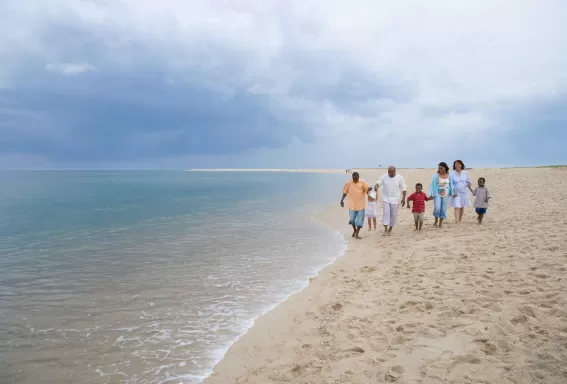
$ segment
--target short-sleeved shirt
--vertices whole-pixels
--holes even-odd
[[[393,177],[391,177],[386,173],[379,179],[377,183],[382,190],[382,201],[392,204],[399,204],[402,191],[406,191],[406,184],[404,179],[401,175],[397,174]]]
[[[463,170],[460,174],[455,171],[451,172],[450,176],[453,183],[453,187],[456,192],[459,193],[463,193],[467,191],[467,187],[470,182],[467,172]]]
[[[425,212],[425,201],[428,200],[427,195],[423,192],[418,193],[416,192],[417,193],[413,193],[408,197],[408,201],[413,201],[413,205],[412,210],[413,213],[420,213]]]
[[[345,184],[343,189],[343,193],[347,195],[348,202],[348,206],[349,210],[357,211],[361,210],[365,210],[366,206],[366,202],[368,189],[368,184],[365,182],[360,180],[356,183],[352,180],[351,180]]]
[[[489,191],[486,187],[477,187],[473,192],[473,196],[475,196],[475,200],[474,204],[475,208],[488,208],[488,203],[486,200],[491,198],[491,195]]]

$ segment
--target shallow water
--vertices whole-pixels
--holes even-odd
[[[309,276],[339,256],[344,246],[340,235],[312,221],[311,215],[339,197],[344,176],[285,173],[196,173],[166,172],[0,172],[3,187],[0,191],[0,383],[164,383],[170,381],[199,382],[222,356],[230,344],[250,326],[255,318],[305,285]]]

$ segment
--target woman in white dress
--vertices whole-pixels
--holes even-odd
[[[460,159],[453,162],[453,170],[450,175],[451,181],[453,185],[453,196],[451,197],[450,204],[455,210],[455,223],[459,225],[462,220],[464,209],[471,206],[470,196],[467,189],[472,193],[471,183],[467,173],[465,170],[465,165]]]

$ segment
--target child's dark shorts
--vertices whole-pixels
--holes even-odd
[[[475,208],[477,214],[484,214],[482,215],[486,214],[487,210],[487,208]]]

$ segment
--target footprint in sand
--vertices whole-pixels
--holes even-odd
[[[385,375],[385,380],[388,382],[397,382],[401,377],[405,371],[404,367],[400,365],[396,365],[389,368],[389,370]]]

